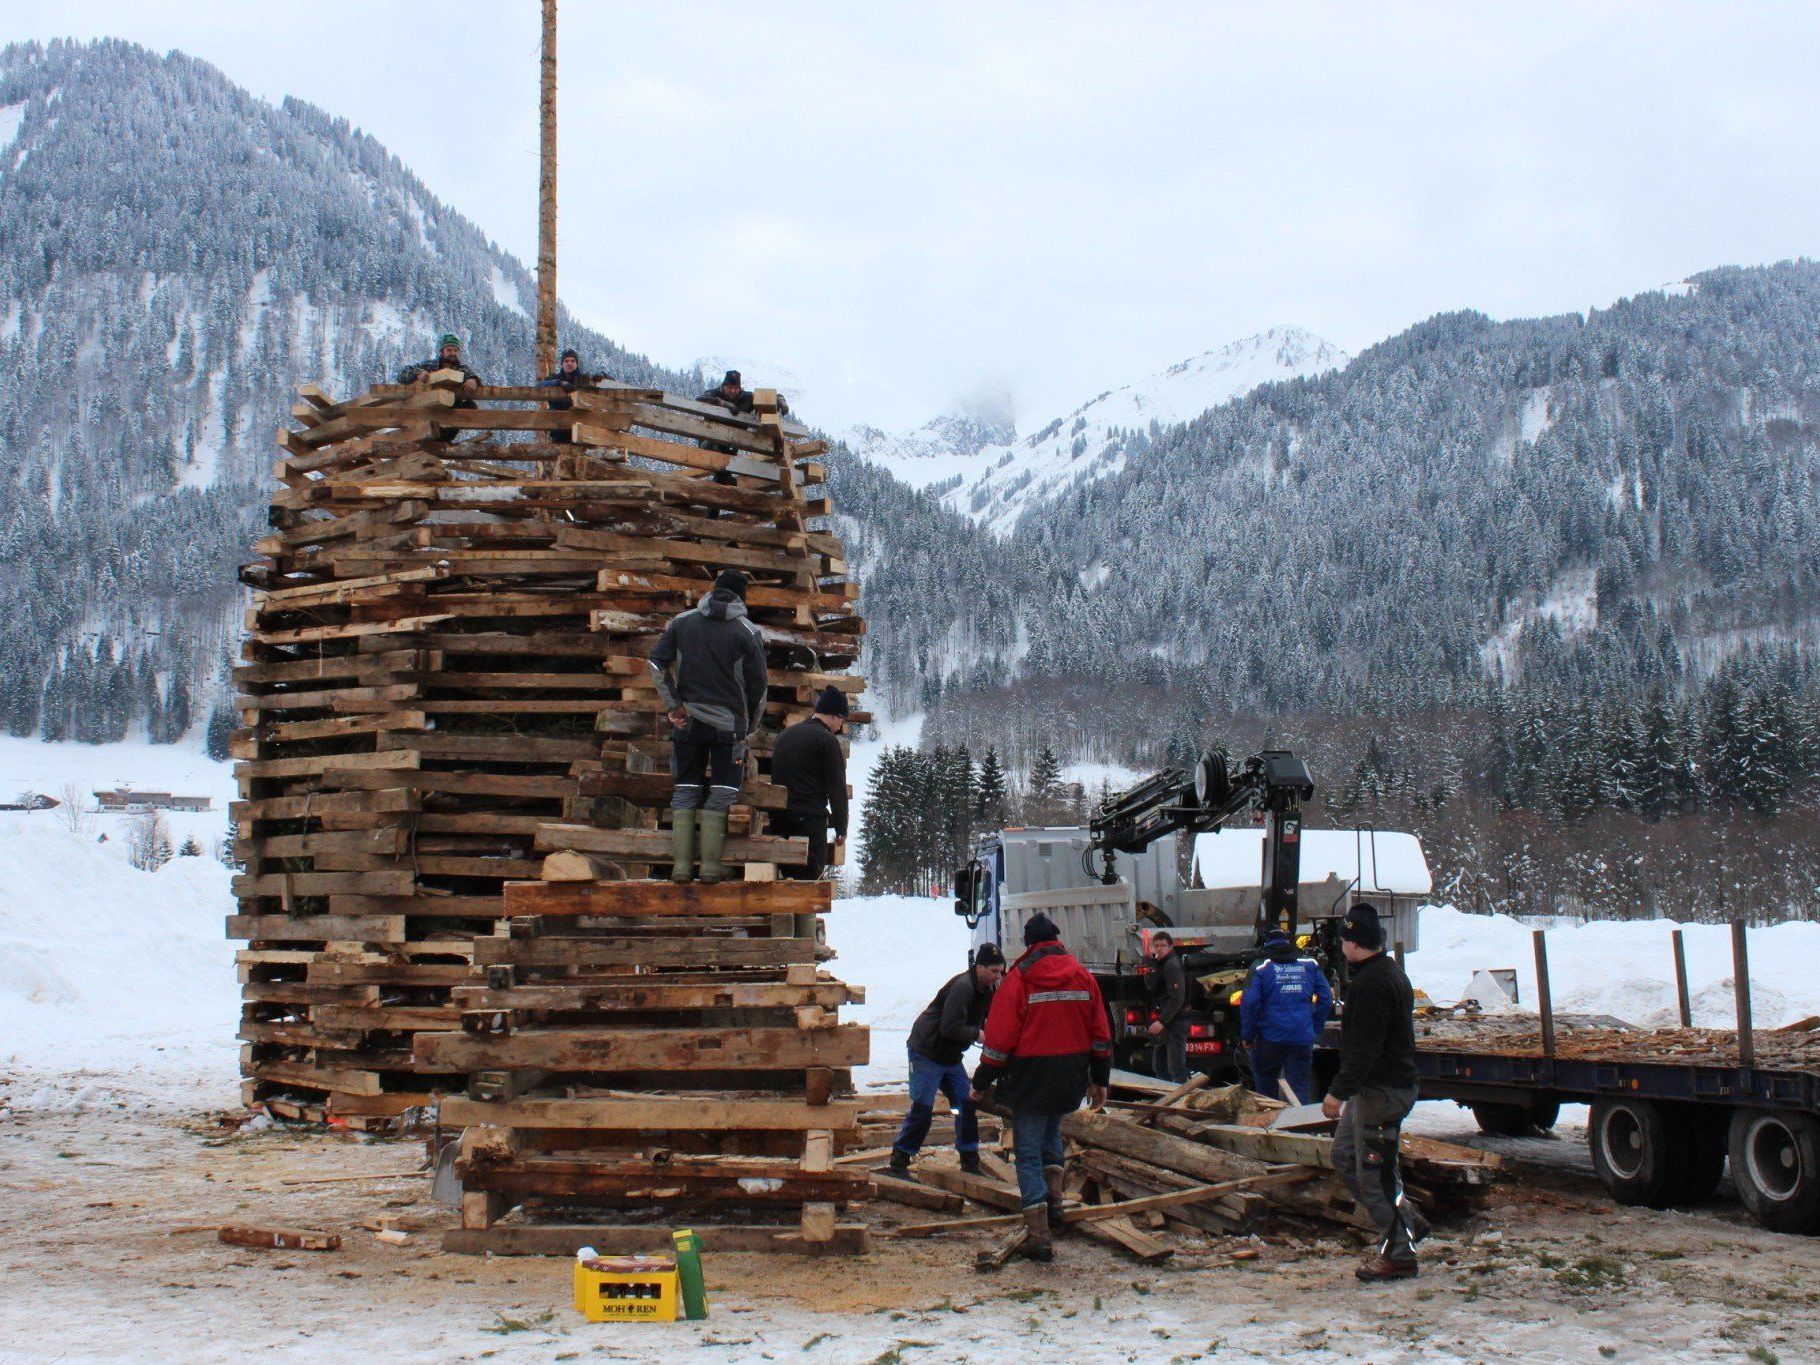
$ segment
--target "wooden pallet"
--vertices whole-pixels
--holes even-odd
[[[587,885],[508,883],[505,906],[536,912],[514,916],[475,946],[476,981],[458,989],[461,1029],[416,1035],[413,1055],[424,1066],[460,1068],[470,1073],[468,1095],[443,1102],[439,1121],[464,1130],[455,1168],[464,1185],[462,1231],[445,1243],[449,1250],[552,1247],[587,1224],[577,1210],[674,1208],[681,1218],[736,1209],[796,1219],[788,1235],[769,1229],[750,1244],[764,1249],[824,1251],[855,1240],[837,1221],[839,1208],[873,1196],[869,1172],[835,1158],[860,1141],[863,1102],[850,1097],[849,1069],[869,1056],[867,1030],[838,1020],[838,1009],[862,996],[818,967],[817,918],[831,907],[830,888],[819,882],[675,886],[666,882],[604,882]],[[556,1233],[535,1219],[561,1217]],[[501,1222],[518,1208],[520,1223]]]
[[[769,779],[771,742],[831,685],[857,697],[864,681],[852,674],[863,632],[816,457],[826,449],[764,394],[749,417],[652,390],[605,382],[556,413],[542,389],[483,387],[473,408],[455,408],[454,375],[414,387],[383,386],[345,403],[309,388],[281,433],[269,532],[240,576],[254,593],[237,681],[238,896],[228,935],[242,940],[244,1072],[259,1100],[326,1115],[388,1095],[458,1092],[464,1075],[409,1060],[415,1035],[459,1026],[468,1003],[453,994],[485,968],[474,957],[507,917],[505,886],[547,877],[639,879],[668,873],[668,738],[644,657],[670,617],[694,605],[723,567],[749,575],[748,611],[764,635],[772,680],[745,784],[730,816],[726,854],[737,875],[761,885],[806,857],[806,842],[768,832],[784,795]],[[585,916],[586,910],[536,907],[520,914]],[[753,942],[754,958],[787,951],[779,942]],[[790,961],[814,963],[818,949],[795,944]]]

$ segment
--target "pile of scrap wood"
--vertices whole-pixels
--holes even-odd
[[[1177,1087],[1118,1072],[1109,1106],[1100,1112],[1081,1110],[1063,1120],[1069,1151],[1065,1224],[1151,1263],[1168,1257],[1172,1248],[1154,1234],[1169,1226],[1211,1234],[1249,1232],[1274,1221],[1327,1223],[1368,1230],[1372,1223],[1332,1170],[1330,1135],[1271,1125],[1297,1112],[1238,1087],[1208,1088],[1205,1075]],[[1408,1135],[1402,1143],[1404,1183],[1429,1214],[1461,1214],[1482,1207],[1500,1163],[1496,1155]],[[929,1164],[916,1169],[918,1187],[932,1187],[994,1209],[1015,1211],[1019,1204],[1013,1173],[1002,1155],[987,1153],[987,1175],[975,1176]],[[1012,1218],[1003,1215],[918,1222],[896,1229],[897,1236],[922,1236],[978,1228],[1007,1228],[1006,1239],[982,1257],[982,1264],[1001,1264],[1020,1239]],[[937,1208],[926,1196],[905,1193],[906,1182],[880,1175],[876,1181],[880,1198]]]
[[[243,1099],[286,1116],[375,1125],[408,1118],[466,1079],[459,1065],[412,1054],[416,1033],[461,1027],[452,991],[476,972],[475,941],[502,926],[507,882],[662,876],[668,871],[669,743],[645,657],[669,617],[694,605],[723,568],[749,575],[748,610],[764,639],[772,678],[747,780],[730,818],[726,857],[755,879],[806,858],[806,841],[770,834],[766,821],[785,801],[767,775],[771,742],[782,727],[807,716],[823,686],[858,693],[859,620],[815,459],[825,448],[760,390],[754,415],[610,382],[574,394],[572,411],[550,411],[548,389],[485,387],[456,407],[460,374],[439,371],[424,388],[381,387],[346,403],[307,389],[283,433],[268,534],[241,578],[254,592],[238,682],[238,913],[229,920],[243,986]]]

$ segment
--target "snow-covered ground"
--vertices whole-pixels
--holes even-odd
[[[1362,1318],[1334,1308],[1353,1299],[1348,1246],[1330,1239],[1254,1243],[1260,1262],[1226,1265],[1231,1244],[1183,1242],[1171,1266],[1146,1270],[1069,1240],[1052,1267],[1013,1266],[995,1280],[971,1273],[972,1241],[882,1242],[872,1258],[808,1268],[755,1257],[712,1257],[710,1322],[626,1332],[583,1324],[570,1311],[563,1263],[444,1257],[436,1233],[450,1221],[408,1171],[417,1148],[277,1130],[224,1138],[192,1116],[235,1103],[237,988],[222,919],[230,909],[227,871],[211,858],[181,859],[152,874],[130,868],[117,840],[72,835],[53,812],[0,813],[0,1180],[11,1192],[0,1208],[0,1359],[291,1359],[664,1359],[681,1349],[713,1362],[799,1358],[840,1362],[1053,1359],[1143,1361],[1179,1358],[1435,1360],[1715,1359],[1715,1343],[1806,1360],[1795,1323],[1817,1300],[1796,1285],[1815,1254],[1797,1237],[1768,1242],[1729,1205],[1686,1215],[1612,1209],[1587,1178],[1572,1111],[1557,1140],[1517,1139],[1499,1149],[1556,1168],[1566,1185],[1491,1213],[1499,1237],[1474,1244],[1484,1225],[1443,1230],[1420,1281],[1374,1294]],[[866,987],[875,1061],[857,1076],[863,1090],[901,1079],[907,1027],[941,982],[964,965],[968,934],[943,898],[840,898],[826,925],[840,975]],[[1562,1009],[1610,1011],[1647,1024],[1668,998],[1667,925],[1614,922],[1552,933],[1553,984]],[[1531,1000],[1527,925],[1430,908],[1411,974],[1437,1000],[1455,999],[1478,967],[1517,967]],[[71,763],[90,781],[222,789],[224,771],[185,751],[111,752],[74,747],[44,755],[1,749],[13,786],[52,787]],[[1752,933],[1764,1023],[1820,1009],[1820,925],[1787,925]],[[344,1249],[329,1256],[239,1252],[195,1231],[227,1220],[339,1229]],[[1687,945],[1703,1023],[1729,1020],[1724,932],[1694,926]],[[1459,1140],[1473,1121],[1451,1105],[1428,1105],[1416,1128]],[[1611,1264],[1619,1278],[1590,1294],[1555,1267]],[[383,1210],[401,1219],[409,1244],[386,1247],[361,1228]]]

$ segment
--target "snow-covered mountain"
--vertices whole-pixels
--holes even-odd
[[[101,741],[140,733],[174,739],[199,722],[238,634],[236,570],[264,523],[275,428],[304,381],[341,395],[389,376],[446,330],[462,334],[470,362],[488,378],[531,377],[531,276],[371,138],[307,103],[259,101],[203,62],[112,40],[0,48],[0,660],[0,731]],[[563,318],[563,335],[592,367],[677,389],[689,382]]]
[[[1194,356],[1144,380],[1099,394],[1021,440],[1013,438],[1007,419],[985,420],[971,414],[945,414],[913,432],[893,435],[866,426],[846,434],[849,448],[910,485],[937,493],[949,507],[1004,535],[1029,509],[1079,485],[1117,472],[1130,454],[1145,448],[1162,427],[1184,422],[1267,383],[1316,375],[1343,367],[1352,359],[1345,351],[1301,328],[1285,325]]]

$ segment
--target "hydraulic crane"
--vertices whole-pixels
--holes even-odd
[[[1106,884],[1116,883],[1115,854],[1138,853],[1171,832],[1216,832],[1236,815],[1251,809],[1261,813],[1264,830],[1258,933],[1277,927],[1292,935],[1297,933],[1302,804],[1312,798],[1315,787],[1305,761],[1288,751],[1266,750],[1234,765],[1222,749],[1207,750],[1189,772],[1167,768],[1126,791],[1106,799],[1090,824],[1091,847],[1101,858],[1100,880]]]

